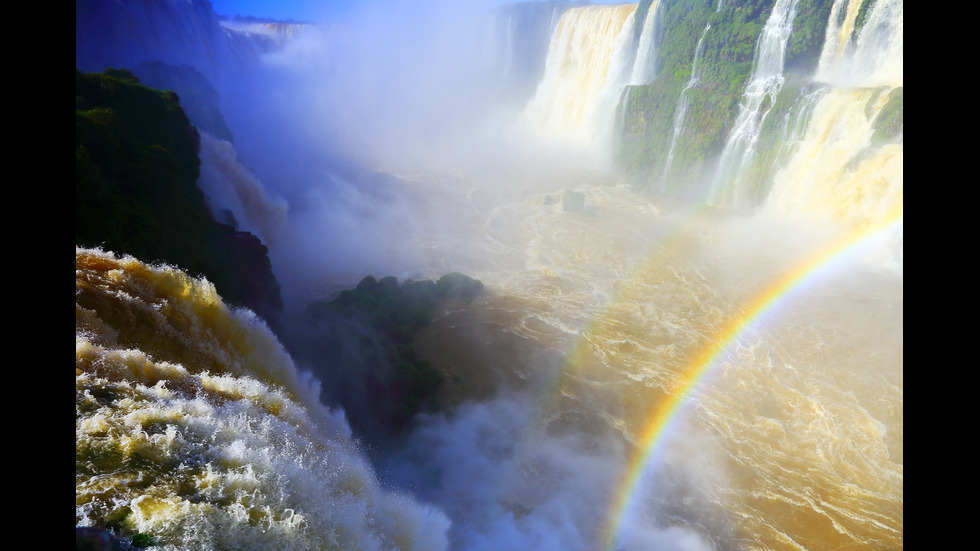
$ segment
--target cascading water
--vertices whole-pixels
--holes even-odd
[[[151,533],[163,549],[250,549],[283,547],[311,551],[333,548],[430,550],[445,548],[447,521],[440,513],[382,489],[352,438],[342,415],[330,412],[318,402],[319,383],[300,372],[264,322],[249,311],[228,309],[208,281],[196,280],[169,266],[149,266],[129,257],[120,258],[98,250],[76,249],[76,526],[103,525],[107,520],[126,533]]]
[[[854,8],[848,8],[848,16],[840,27],[828,25],[826,41],[816,79],[829,83],[816,105],[794,152],[774,177],[772,189],[764,209],[773,216],[804,216],[827,220],[876,223],[903,208],[903,140],[901,136],[883,143],[875,139],[876,126],[891,98],[900,94],[903,86],[903,10],[901,1],[878,0],[872,7],[860,34],[854,35]],[[844,0],[835,3],[831,19],[843,9]]]
[[[198,185],[208,197],[213,216],[217,219],[222,219],[221,212],[228,209],[234,217],[234,222],[243,229],[255,234],[266,243],[271,243],[286,221],[289,206],[283,199],[270,197],[254,174],[242,165],[232,143],[201,132],[201,174]]]
[[[648,9],[643,22],[643,27],[639,39],[632,71],[628,84],[634,85],[647,83],[656,76],[657,38],[661,31],[660,12],[661,1],[654,0]]]
[[[672,137],[661,179],[661,189],[665,189],[666,187],[677,141],[683,129],[688,108],[688,91],[697,84],[700,77],[698,61],[703,51],[704,40],[707,33],[710,28],[710,24],[706,24],[697,44],[695,50],[694,58],[692,64],[691,74],[680,94],[674,117],[672,128]]]
[[[563,12],[574,4],[567,2],[530,3],[529,2],[507,4],[495,10],[489,18],[490,28],[485,42],[491,69],[499,76],[500,97],[522,108],[526,104],[542,76],[551,36]]]
[[[860,32],[856,32],[856,22],[862,2],[842,0],[836,0],[832,8],[831,18],[828,23],[827,36],[815,80],[831,83],[840,86],[884,86],[897,87],[903,84],[904,24],[903,0],[876,0],[870,8]],[[841,11],[846,13],[843,22],[838,23]]]
[[[764,209],[777,216],[808,216],[824,220],[877,222],[903,206],[903,144],[895,143],[871,146],[875,120],[888,101],[889,93],[874,89],[830,90],[815,106],[811,122],[795,152],[774,177],[774,185]]]
[[[439,396],[452,414],[421,415],[413,429],[374,464],[365,460],[339,411],[328,411],[317,401],[318,382],[306,377],[259,318],[226,307],[210,285],[169,268],[89,250],[76,250],[76,524],[151,534],[161,549],[359,549],[628,551],[636,549],[707,550],[894,549],[903,548],[903,421],[902,137],[881,136],[880,123],[901,97],[902,1],[877,0],[861,21],[856,0],[838,0],[832,17],[819,71],[777,127],[780,162],[768,196],[753,216],[737,216],[662,200],[623,183],[613,174],[513,161],[494,149],[484,164],[392,170],[382,180],[347,171],[342,184],[298,182],[291,191],[308,202],[275,218],[275,189],[265,194],[239,160],[225,168],[243,184],[225,197],[261,197],[258,219],[276,220],[269,254],[297,304],[354,286],[363,275],[427,278],[458,270],[483,281],[488,291],[470,303],[444,304],[414,342],[415,350],[445,377]],[[563,13],[555,29],[544,76],[521,121],[547,138],[567,137],[580,146],[600,147],[620,89],[637,74],[629,45],[635,5],[576,8]],[[233,153],[228,143],[202,138],[202,157]],[[318,142],[295,145],[304,161],[323,154]],[[228,119],[237,140],[247,140],[240,120]],[[896,245],[899,256],[882,259],[872,252]],[[670,3],[653,4],[642,27]],[[293,69],[285,56],[277,61],[278,75]],[[560,9],[545,5],[542,28]],[[202,174],[216,169],[214,158],[203,161]],[[235,218],[252,218],[243,202]],[[259,103],[248,117],[268,114]]]
[[[774,103],[785,81],[783,73],[786,44],[792,32],[798,0],[777,0],[759,38],[753,70],[743,96],[740,110],[727,139],[712,186],[711,202],[716,205],[735,208],[750,208],[758,204],[762,192],[753,184],[744,181],[744,172],[757,154],[755,149],[766,117]]]
[[[611,138],[616,104],[622,89],[630,75],[632,56],[631,52],[634,4],[615,6],[593,6],[574,8],[563,14],[554,32],[548,52],[545,73],[533,97],[522,114],[522,121],[532,132],[548,141],[579,147],[603,149]]]

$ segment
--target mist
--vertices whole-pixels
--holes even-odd
[[[281,149],[293,151],[296,158],[303,159],[303,153],[321,158],[325,152],[387,164],[432,165],[452,159],[464,151],[489,153],[484,137],[496,115],[491,102],[494,92],[485,42],[490,4],[477,2],[408,3],[396,2],[382,6],[369,4],[342,25],[324,25],[308,29],[281,50],[264,56],[262,70],[251,76],[225,102],[242,135],[243,150],[262,149],[257,145],[250,146],[249,138],[283,144]],[[261,106],[264,122],[248,121],[251,108]]]
[[[253,171],[272,201],[287,202],[289,214],[285,223],[275,222],[284,237],[266,240],[289,307],[297,308],[314,293],[331,292],[322,286],[325,281],[343,281],[345,286],[368,274],[421,278],[439,276],[455,264],[443,249],[438,260],[429,260],[421,242],[450,234],[470,224],[471,213],[435,208],[440,190],[412,188],[391,174],[430,171],[468,173],[467,185],[485,195],[488,209],[504,189],[522,192],[535,189],[558,192],[581,173],[605,169],[583,148],[569,148],[532,137],[516,121],[526,99],[515,100],[504,93],[500,46],[494,43],[493,2],[394,2],[380,6],[366,4],[341,25],[327,24],[306,28],[277,51],[261,56],[261,64],[233,78],[221,93],[221,107],[234,136],[234,145],[245,171]]]
[[[360,440],[381,484],[445,515],[449,550],[531,549],[704,550],[778,547],[785,530],[794,546],[850,543],[848,528],[864,543],[901,541],[902,431],[902,231],[900,223],[822,277],[764,313],[769,316],[722,348],[720,336],[757,309],[758,297],[821,251],[896,211],[890,198],[901,195],[901,174],[883,200],[871,189],[853,201],[877,202],[856,222],[836,218],[836,195],[817,210],[819,192],[776,188],[788,207],[771,202],[744,211],[711,204],[693,192],[662,196],[627,182],[612,161],[620,86],[610,83],[582,135],[600,137],[568,141],[528,130],[528,106],[555,106],[552,96],[535,97],[547,66],[514,73],[513,44],[500,44],[508,25],[497,2],[365,2],[340,23],[311,24],[246,68],[212,75],[233,141],[203,135],[201,186],[216,209],[266,243],[294,336],[310,328],[293,324],[311,301],[331,298],[369,276],[421,281],[458,271],[484,282],[487,290],[471,303],[442,305],[414,345],[447,379],[438,396],[447,409],[418,415],[407,432],[379,446]],[[344,397],[361,415],[370,415],[369,391],[358,386],[363,358],[349,357],[338,367],[296,363],[322,380],[323,400],[338,412]],[[649,465],[641,462],[635,487],[622,487],[651,443],[643,437],[651,416],[697,368],[711,374],[694,388]],[[872,511],[839,487],[856,471],[854,485],[880,498],[889,520],[880,541]],[[618,27],[607,32],[623,44],[609,63],[631,68],[636,46]],[[847,172],[871,154],[859,153],[838,162]],[[777,175],[780,186],[801,180],[788,168]],[[717,346],[719,356],[702,366],[691,363]],[[556,26],[566,4],[540,19]],[[570,104],[579,98],[571,87],[561,92]],[[793,157],[784,166],[809,166]],[[575,132],[550,129],[561,139]],[[710,189],[707,179],[691,188]]]

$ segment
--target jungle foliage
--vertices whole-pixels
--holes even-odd
[[[660,8],[664,31],[657,50],[659,71],[653,81],[646,84],[626,87],[621,98],[620,113],[620,138],[617,155],[618,164],[635,184],[660,188],[674,194],[701,195],[738,113],[744,90],[752,71],[760,35],[776,0],[749,0],[742,2],[724,2],[719,9],[717,2],[701,2],[694,0],[661,0],[665,3]],[[786,49],[786,73],[790,80],[805,78],[817,66],[832,0],[800,0],[797,6],[793,32]],[[704,43],[698,63],[698,80],[684,93],[688,106],[667,175],[664,171],[674,132],[674,122],[683,91],[691,78],[697,43],[703,34]]]

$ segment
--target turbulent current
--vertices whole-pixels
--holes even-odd
[[[343,417],[329,412],[318,402],[319,382],[303,376],[264,323],[249,311],[228,309],[208,282],[195,280],[172,268],[148,266],[130,257],[120,259],[100,251],[76,249],[76,524],[92,522],[150,535],[170,549],[286,548],[291,549],[437,549],[445,546],[445,516],[431,508],[403,506],[407,498],[382,490],[352,439]]]
[[[420,347],[456,382],[447,389],[448,399],[481,398],[489,402],[464,405],[459,418],[426,425],[423,442],[473,457],[442,465],[440,454],[411,456],[421,463],[418,470],[451,474],[448,488],[432,489],[432,498],[459,516],[458,549],[480,548],[481,537],[499,543],[498,522],[515,532],[513,542],[552,542],[540,548],[588,549],[604,547],[611,538],[624,549],[688,548],[672,530],[691,529],[699,546],[752,549],[902,547],[903,413],[903,287],[896,246],[900,223],[873,230],[829,229],[798,222],[733,216],[703,210],[685,211],[640,196],[613,181],[568,178],[532,191],[483,195],[480,186],[455,179],[434,187],[419,177],[405,182],[443,206],[471,213],[473,223],[450,242],[440,235],[418,240],[458,260],[469,257],[462,267],[494,291],[467,310],[447,311],[421,338]],[[676,417],[656,440],[643,436],[660,403],[672,403],[694,371],[700,379],[678,404]],[[565,196],[580,193],[585,198],[582,210],[568,210]],[[640,476],[628,481],[637,454],[645,454]],[[472,432],[489,435],[468,449],[463,442]],[[631,494],[628,505],[616,506],[623,493]],[[535,533],[551,525],[548,538]]]
[[[441,312],[419,339],[418,347],[450,381],[442,392],[458,411],[452,418],[429,418],[381,472],[430,507],[382,490],[352,445],[341,420],[315,406],[316,384],[303,378],[259,320],[223,306],[209,287],[174,272],[83,250],[76,253],[76,371],[79,453],[98,456],[78,493],[78,515],[87,516],[128,507],[135,530],[175,535],[188,544],[199,538],[221,549],[288,541],[292,549],[325,548],[332,537],[344,548],[442,548],[447,537],[453,549],[492,549],[507,545],[554,549],[601,549],[613,528],[623,549],[664,548],[885,548],[902,546],[903,414],[903,283],[887,239],[870,240],[853,255],[838,255],[787,291],[754,323],[747,322],[759,298],[841,233],[784,222],[673,210],[599,175],[486,189],[483,182],[430,173],[399,176],[405,198],[423,198],[432,210],[466,211],[469,224],[448,233],[436,223],[416,226],[404,241],[415,244],[412,271],[438,274],[447,262],[486,283],[490,292],[467,308]],[[740,328],[712,362],[631,489],[623,486],[652,410],[683,385],[692,361],[717,346],[732,323]],[[629,507],[616,512],[617,491],[636,493]],[[582,209],[567,208],[573,195],[582,193]]]
[[[212,284],[167,266],[99,250],[76,248],[76,526],[97,526],[125,534],[149,534],[161,549],[418,550],[814,550],[903,549],[904,520],[903,137],[875,142],[875,122],[893,97],[902,98],[902,2],[879,0],[865,13],[863,35],[853,36],[861,3],[836,0],[817,74],[785,125],[781,163],[764,189],[719,186],[715,203],[661,197],[573,154],[558,163],[524,143],[492,159],[410,165],[378,156],[372,172],[343,171],[306,150],[272,152],[302,159],[281,171],[309,178],[270,189],[273,170],[253,172],[235,155],[260,149],[236,128],[236,144],[202,134],[202,189],[265,242],[287,305],[296,307],[355,285],[364,275],[422,279],[459,271],[483,282],[486,290],[470,303],[442,302],[413,345],[444,377],[439,397],[447,412],[421,415],[412,429],[383,453],[368,453],[349,427],[343,410],[320,403],[330,378],[314,379],[256,314],[226,305]],[[651,32],[655,25],[635,21],[637,6],[556,6],[550,47],[537,89],[512,122],[540,138],[589,149],[609,146],[619,91],[630,81],[638,44],[653,48],[650,37],[630,41],[629,28]],[[304,122],[316,127],[325,100],[301,111]],[[761,126],[757,106],[745,110]],[[663,16],[656,2],[646,17]],[[645,60],[644,80],[655,64]],[[782,79],[782,61],[771,70]]]

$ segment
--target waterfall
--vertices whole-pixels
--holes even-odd
[[[648,83],[656,76],[657,38],[661,26],[660,17],[660,7],[662,3],[658,0],[654,0],[650,6],[643,21],[643,27],[639,38],[638,45],[630,79],[630,84],[636,85]]]
[[[99,527],[125,540],[150,535],[159,549],[401,550],[586,549],[902,549],[904,512],[902,0],[769,0],[747,21],[748,4],[710,0],[685,13],[654,0],[641,21],[634,6],[516,1],[467,26],[449,4],[387,3],[342,41],[298,39],[280,57],[263,55],[261,77],[223,83],[221,97],[233,110],[236,145],[200,130],[200,187],[215,212],[262,238],[284,295],[297,308],[363,286],[393,289],[387,282],[426,279],[456,270],[484,281],[488,292],[471,301],[453,300],[432,309],[432,321],[402,350],[440,372],[439,409],[418,415],[399,437],[367,450],[347,420],[359,410],[328,405],[347,388],[338,374],[390,353],[382,340],[358,325],[346,353],[313,376],[290,336],[309,328],[284,315],[280,335],[249,311],[228,306],[212,284],[167,265],[76,247],[76,526]],[[793,12],[831,14],[827,30],[788,38]],[[594,164],[589,153],[611,146],[615,123],[623,126],[618,171]],[[160,18],[146,41],[194,39],[174,18]],[[509,126],[518,117],[521,129],[582,159],[514,139]],[[719,204],[756,207],[750,216],[701,206],[716,191]],[[76,31],[95,43],[118,34],[92,31],[76,16]],[[666,198],[632,183],[652,177],[672,194]],[[370,409],[394,404],[369,393],[355,407]],[[403,366],[381,363],[359,371],[369,378]],[[155,0],[160,6],[202,7],[204,0]],[[246,33],[211,24],[229,40],[248,40]],[[789,81],[797,67],[816,67],[808,80]],[[725,150],[731,174],[717,174]]]
[[[692,87],[696,85],[700,77],[698,62],[703,50],[703,42],[708,30],[710,29],[710,24],[706,24],[701,36],[696,46],[695,51],[691,74],[680,95],[674,117],[671,143],[665,163],[661,180],[661,189],[665,189],[670,167],[672,163],[675,147],[679,136],[684,126],[684,122],[689,105],[687,93]]]
[[[861,3],[857,0],[836,0],[832,8],[826,39],[815,79],[841,86],[901,86],[903,81],[903,64],[904,42],[903,38],[904,20],[903,0],[876,0],[872,7],[860,32],[856,32],[856,20]]]
[[[889,93],[867,88],[863,89],[832,89],[816,105],[811,121],[795,153],[774,177],[774,184],[765,208],[782,216],[807,216],[831,220],[873,222],[884,219],[903,205],[903,145],[897,142],[877,147],[871,146],[875,120],[888,100]]]
[[[761,34],[757,46],[753,70],[743,96],[739,112],[722,153],[712,186],[711,201],[721,206],[740,208],[748,208],[756,205],[758,190],[744,179],[744,171],[757,153],[755,149],[767,114],[772,107],[785,81],[783,73],[786,44],[791,33],[798,0],[777,0]]]
[[[440,512],[383,488],[353,438],[342,413],[329,412],[318,400],[320,383],[299,369],[268,327],[250,311],[228,308],[208,281],[195,279],[172,267],[151,265],[98,250],[76,248],[76,526],[113,526],[124,533],[152,533],[163,549],[288,549],[316,551],[329,548],[445,550],[449,520]]]
[[[570,9],[563,14],[553,34],[548,52],[544,75],[533,97],[521,115],[521,120],[531,132],[548,141],[574,146],[604,148],[611,137],[616,106],[622,89],[630,76],[633,20],[636,4],[613,6],[590,6]]]
[[[876,126],[891,98],[899,98],[903,84],[902,67],[903,54],[902,45],[903,9],[901,0],[878,0],[871,8],[865,24],[855,37],[855,9],[843,0],[835,3],[831,18],[834,23],[845,8],[848,15],[841,24],[828,25],[827,38],[816,78],[828,83],[820,97],[793,153],[773,179],[773,186],[764,209],[778,216],[804,216],[830,220],[875,223],[903,208],[903,138],[901,134],[885,143],[875,139]]]
[[[271,243],[286,221],[288,209],[286,201],[280,198],[271,197],[256,176],[241,163],[233,146],[230,142],[216,138],[205,132],[201,132],[201,174],[197,185],[207,195],[214,219],[221,220],[221,211],[227,210],[233,213],[235,223],[243,229],[258,236],[265,243]]]
[[[488,21],[490,28],[483,47],[488,50],[489,66],[498,82],[498,96],[517,108],[525,106],[544,72],[546,57],[552,35],[562,13],[572,6],[567,2],[521,2],[502,5],[491,13]]]

